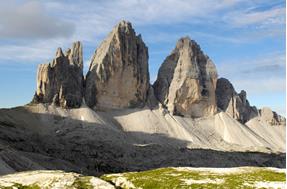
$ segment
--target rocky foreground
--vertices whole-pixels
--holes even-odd
[[[90,176],[85,176],[75,173],[65,173],[67,172],[52,170],[54,171],[41,170],[36,171],[22,172],[21,173],[11,174],[0,177],[0,188],[7,189],[65,189],[115,189],[115,187],[109,183],[96,177]]]
[[[93,56],[87,76],[83,76],[83,54],[81,42],[76,42],[65,53],[59,48],[56,53],[56,57],[48,64],[41,64],[38,69],[37,82],[37,88],[32,102],[24,106],[8,109],[0,109],[0,175],[22,171],[35,170],[63,170],[92,175],[98,175],[105,173],[146,170],[161,167],[180,166],[203,167],[264,166],[285,168],[286,149],[285,132],[285,118],[268,108],[259,109],[250,105],[245,90],[238,93],[227,79],[218,77],[215,65],[209,57],[202,52],[199,45],[188,37],[179,39],[173,51],[164,61],[159,70],[157,79],[154,84],[150,84],[148,68],[148,49],[141,36],[136,33],[129,22],[121,21],[112,31],[96,50]]]
[[[182,189],[189,188],[269,188],[286,188],[286,178],[285,169],[248,167],[228,168],[202,168],[180,167],[167,167],[169,168],[164,168],[140,172],[132,172],[113,174],[109,174],[103,175],[99,178],[91,176],[85,176],[75,173],[68,173],[61,171],[34,171],[24,172],[7,175],[0,177],[0,188],[9,189],[7,188],[44,189],[48,188],[51,189],[109,189],[120,188],[131,189],[172,188],[178,188]]]

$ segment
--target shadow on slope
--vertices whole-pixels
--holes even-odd
[[[249,166],[285,167],[285,153],[276,154],[272,154],[256,152],[237,152],[219,151],[208,149],[186,149],[187,141],[168,137],[162,134],[150,134],[142,132],[124,132],[116,122],[106,122],[105,118],[97,123],[93,123],[50,114],[32,113],[22,107],[11,109],[0,109],[0,174],[6,174],[15,171],[20,171],[46,169],[58,169],[92,175],[98,175],[104,173],[131,171],[138,171],[161,167],[176,166],[209,167],[226,167]]]

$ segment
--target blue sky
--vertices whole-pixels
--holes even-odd
[[[137,33],[141,33],[143,38],[149,49],[149,66],[152,83],[155,80],[159,66],[175,46],[176,41],[183,36],[189,36],[200,44],[202,49],[213,61],[217,66],[219,77],[226,77],[231,81],[238,92],[242,89],[247,90],[247,96],[251,104],[259,107],[268,106],[285,115],[285,96],[286,92],[285,44],[285,1],[255,0],[157,0],[150,1],[136,0],[85,0],[80,1],[64,0],[60,1],[48,0],[9,0],[11,1],[0,1],[0,107],[11,107],[25,104],[31,100],[36,86],[36,70],[38,64],[49,62],[54,56],[57,47],[68,48],[73,41],[79,40],[83,42],[84,48],[85,73],[91,57],[96,48],[118,22],[123,19],[131,22]]]

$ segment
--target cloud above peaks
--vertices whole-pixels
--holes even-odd
[[[10,1],[6,1],[6,3],[1,3],[0,10],[0,39],[41,39],[67,37],[71,36],[75,30],[75,26],[70,22],[65,21],[55,17],[48,15],[43,5],[36,1],[26,1],[22,2]]]

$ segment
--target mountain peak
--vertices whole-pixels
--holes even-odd
[[[132,28],[132,26],[131,22],[125,20],[121,20],[117,25],[118,28]]]
[[[96,50],[91,62],[89,71],[86,78],[86,85],[85,100],[88,106],[93,107],[95,106],[100,109],[112,109],[143,106],[145,104],[147,97],[147,92],[149,88],[148,56],[148,50],[141,37],[136,35],[131,23],[125,21],[121,21],[101,44]]]
[[[56,55],[55,56],[56,58],[61,57],[65,56],[64,55],[62,50],[63,49],[59,47],[58,49],[57,47]]]
[[[74,42],[71,49],[68,49],[65,56],[61,48],[58,48],[56,52],[56,56],[51,63],[47,64],[42,64],[38,67],[37,78],[37,87],[36,92],[34,96],[33,102],[40,103],[52,103],[60,106],[66,108],[71,108],[80,107],[82,101],[83,91],[83,66],[82,51],[82,47],[80,42]]]
[[[157,80],[154,84],[155,94],[160,102],[166,106],[168,110],[174,114],[187,116],[190,117],[199,117],[211,115],[216,112],[215,88],[217,77],[217,72],[215,66],[211,60],[206,56],[203,53],[200,49],[199,45],[188,37],[184,37],[179,39],[174,50],[172,52],[165,60],[161,66],[159,71]]]

